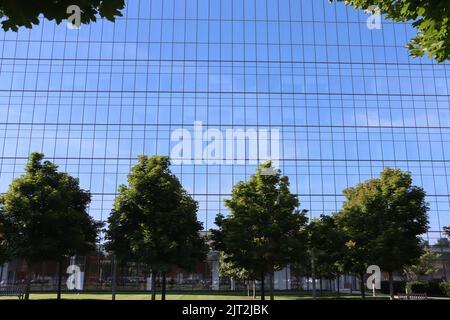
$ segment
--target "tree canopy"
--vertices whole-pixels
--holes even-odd
[[[26,166],[24,174],[13,180],[7,192],[0,197],[0,232],[2,245],[5,256],[10,259],[24,259],[29,265],[35,262],[45,260],[55,260],[59,261],[65,257],[80,254],[84,254],[95,249],[97,237],[101,223],[94,221],[87,211],[91,198],[90,193],[80,188],[78,180],[63,172],[58,172],[58,167],[49,161],[43,161],[44,155],[39,153],[32,153]]]
[[[94,250],[99,226],[87,212],[87,207],[90,202],[90,193],[80,188],[78,180],[63,172],[58,172],[56,165],[48,161],[43,161],[44,155],[39,153],[32,153],[24,174],[14,180],[5,194],[0,197],[0,232],[3,236],[3,240],[8,256],[34,262],[46,259],[57,259],[61,257],[84,253],[90,250]]]
[[[337,221],[347,238],[347,265],[361,275],[365,274],[365,268],[371,264],[379,265],[382,270],[389,273],[391,282],[393,272],[402,270],[406,266],[412,264],[422,253],[423,249],[421,245],[422,241],[420,236],[428,230],[428,205],[425,200],[425,193],[423,189],[412,185],[412,179],[409,172],[403,172],[399,169],[386,168],[381,173],[379,178],[371,179],[359,184],[355,187],[344,190],[346,200],[341,211],[337,215]],[[393,294],[391,285],[391,297]]]
[[[270,161],[258,167],[256,174],[252,175],[248,181],[237,183],[233,188],[231,198],[224,201],[230,212],[229,216],[217,215],[216,222],[218,229],[212,231],[214,245],[217,250],[226,253],[225,262],[230,261],[235,267],[247,270],[251,274],[259,275],[263,281],[266,274],[272,275],[273,271],[281,269],[291,262],[296,260],[301,251],[305,249],[306,243],[304,229],[307,219],[304,211],[296,211],[299,203],[296,195],[292,194],[289,189],[289,179],[281,174],[280,170],[274,170]],[[276,174],[270,175],[265,175],[261,172],[268,169]]]
[[[81,14],[80,19],[82,24],[86,24],[96,21],[98,15],[111,21],[115,21],[116,16],[122,16],[121,10],[126,6],[124,0],[39,0],[35,1],[25,0],[0,0],[0,17],[2,17],[2,28],[6,31],[10,30],[17,31],[21,27],[31,28],[40,23],[39,18],[40,15],[49,20],[54,20],[58,24],[67,19],[69,15],[67,12],[67,8],[72,5],[80,7]]]
[[[333,279],[343,272],[343,267],[341,263],[345,249],[345,240],[343,235],[338,228],[334,216],[321,215],[320,218],[315,218],[311,220],[307,228],[309,237],[308,246],[310,250],[314,250],[314,254],[316,273],[318,276],[330,279]]]
[[[440,255],[430,250],[430,248],[425,247],[423,253],[417,260],[413,265],[407,266],[403,269],[406,276],[409,281],[415,281],[420,280],[420,276],[427,276],[432,274],[439,270],[436,265],[439,260]]]
[[[399,22],[411,22],[413,27],[417,29],[417,34],[407,45],[411,55],[415,57],[420,57],[426,54],[430,57],[434,57],[436,61],[442,62],[450,59],[450,1],[446,0],[404,0],[400,1],[394,0],[335,0],[351,5],[358,9],[368,10],[378,6],[380,14],[385,14],[387,19],[393,20]]]
[[[176,266],[189,270],[199,261],[205,258],[207,248],[204,240],[201,236],[202,225],[197,219],[198,204],[187,192],[182,186],[177,177],[170,172],[170,158],[163,156],[140,156],[136,165],[132,168],[128,178],[128,186],[123,185],[119,186],[119,193],[114,202],[114,207],[108,220],[109,225],[106,235],[107,242],[106,248],[113,251],[120,260],[127,260],[144,263],[150,267],[153,273],[157,271],[163,273],[169,271],[171,267]]]

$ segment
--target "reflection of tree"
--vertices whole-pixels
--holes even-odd
[[[2,21],[2,28],[6,31],[11,30],[16,31],[21,27],[31,28],[40,23],[39,17],[41,15],[48,20],[53,20],[58,24],[67,19],[69,15],[67,12],[67,8],[72,5],[76,5],[80,8],[81,14],[80,19],[82,24],[87,24],[96,21],[98,16],[108,19],[110,21],[115,21],[116,16],[122,16],[121,10],[126,6],[124,0],[41,0],[37,1],[21,0],[0,0],[0,16],[7,18]]]

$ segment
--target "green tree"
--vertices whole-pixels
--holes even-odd
[[[445,234],[449,237],[450,237],[450,226],[447,226],[443,228]]]
[[[450,59],[450,1],[446,0],[404,0],[400,1],[394,0],[335,0],[356,7],[354,8],[376,12],[373,6],[376,6],[381,14],[385,14],[387,19],[399,22],[411,22],[413,27],[417,29],[417,35],[406,45],[410,51],[410,55],[414,57],[421,57],[428,53],[428,57],[434,57],[439,63]]]
[[[240,182],[233,187],[231,199],[225,199],[225,204],[231,213],[226,217],[220,214],[216,218],[217,229],[212,231],[212,238],[216,249],[226,253],[226,261],[231,261],[236,267],[246,269],[252,274],[259,275],[261,280],[261,298],[265,300],[265,276],[269,275],[270,283],[271,299],[273,299],[273,275],[275,270],[279,270],[287,266],[291,261],[295,261],[297,257],[305,247],[306,240],[302,228],[306,226],[307,219],[304,211],[300,212],[295,209],[299,204],[297,197],[289,191],[289,179],[281,174],[279,170],[275,171],[270,161],[257,168],[256,175],[252,175],[248,181]],[[266,172],[274,172],[268,176]]]
[[[136,165],[132,168],[128,178],[128,186],[123,185],[119,186],[119,193],[114,202],[114,207],[108,220],[109,226],[106,232],[107,249],[113,251],[120,261],[128,260],[146,264],[151,268],[153,281],[152,286],[152,299],[156,300],[156,274],[162,274],[162,299],[165,300],[166,286],[166,274],[174,265],[187,270],[193,268],[198,261],[202,261],[205,257],[207,250],[205,239],[201,237],[202,224],[197,219],[198,204],[185,190],[176,176],[170,172],[170,158],[163,156],[140,156]]]
[[[438,271],[437,263],[439,262],[440,255],[436,253],[425,247],[422,255],[417,260],[414,265],[406,266],[404,269],[404,273],[409,281],[419,281],[421,276],[427,276],[431,275],[437,271]]]
[[[439,238],[436,243],[435,246],[438,247],[442,248],[446,248],[450,247],[450,242],[448,238]]]
[[[321,215],[320,218],[315,218],[311,220],[307,228],[309,237],[308,246],[314,253],[315,265],[315,274],[320,277],[320,281],[322,282],[322,278],[329,279],[336,279],[343,271],[342,261],[345,249],[345,238],[338,228],[334,216]]]
[[[219,259],[219,271],[220,277],[227,277],[234,280],[243,280],[247,282],[248,293],[249,295],[249,280],[253,280],[257,277],[249,272],[249,271],[243,268],[239,267],[234,263],[230,260],[224,252],[220,252]],[[255,296],[255,292],[253,292],[253,296]]]
[[[72,5],[77,5],[80,9],[81,13],[80,18],[82,24],[86,24],[96,21],[98,15],[111,21],[115,21],[116,16],[122,16],[121,11],[125,5],[124,0],[41,0],[37,1],[21,0],[0,0],[0,15],[3,19],[2,24],[2,28],[6,31],[11,30],[18,31],[19,27],[25,26],[27,28],[31,28],[35,25],[39,24],[39,17],[41,14],[48,20],[54,20],[58,24],[67,19],[71,15],[67,13],[67,8]]]
[[[393,272],[402,271],[404,267],[413,263],[423,253],[420,236],[428,230],[428,205],[425,200],[425,193],[423,189],[412,185],[412,179],[409,172],[403,172],[399,169],[386,168],[381,173],[380,178],[371,179],[345,191],[346,200],[339,215],[340,222],[342,229],[348,238],[347,242],[348,252],[352,252],[351,256],[358,253],[362,256],[354,258],[358,263],[379,265],[382,270],[389,273],[390,294],[393,300]],[[360,265],[358,269],[361,276],[366,272]],[[364,285],[363,280],[360,285]]]
[[[14,180],[5,194],[0,197],[0,232],[3,236],[3,246],[7,256],[11,259],[23,259],[27,265],[27,277],[26,296],[28,300],[30,289],[31,268],[33,263],[44,260],[55,260],[59,261],[58,284],[58,300],[61,296],[62,261],[65,258],[79,254],[84,254],[95,249],[98,232],[101,224],[93,220],[86,211],[90,201],[90,193],[80,188],[78,180],[63,172],[58,172],[56,165],[48,161],[43,161],[44,155],[39,153],[32,153],[26,166],[24,174]]]

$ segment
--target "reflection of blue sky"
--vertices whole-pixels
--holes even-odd
[[[95,217],[108,214],[117,185],[125,181],[127,172],[138,154],[169,154],[171,146],[170,132],[182,126],[190,129],[196,119],[213,128],[275,126],[282,130],[282,168],[291,178],[293,190],[301,194],[303,207],[311,209],[313,215],[336,210],[340,205],[342,189],[377,174],[385,165],[398,166],[413,171],[415,182],[426,187],[433,210],[430,218],[434,230],[450,222],[449,194],[450,122],[448,65],[436,65],[430,59],[410,59],[404,45],[415,33],[408,25],[384,22],[381,30],[367,30],[365,15],[343,5],[311,0],[225,1],[134,1],[130,0],[123,17],[114,24],[103,20],[74,32],[47,20],[31,30],[1,33],[0,98],[0,190],[4,191],[14,175],[22,171],[25,158],[30,151],[39,150],[79,177],[83,186],[95,193],[91,211]],[[222,200],[233,184],[255,171],[253,166],[184,166],[173,167],[186,187],[201,203],[200,217],[210,226],[214,215],[223,207]]]

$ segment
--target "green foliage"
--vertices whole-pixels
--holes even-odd
[[[372,179],[359,184],[355,187],[344,190],[346,200],[341,211],[337,216],[337,222],[347,239],[347,252],[345,265],[357,273],[365,273],[367,264],[375,264],[380,266],[382,270],[389,272],[398,271],[411,264],[422,255],[421,235],[427,231],[428,225],[427,212],[429,207],[425,201],[425,192],[420,188],[412,185],[412,181],[410,173],[395,169],[387,168],[381,172],[380,178]]]
[[[281,175],[279,170],[273,175],[265,175],[261,173],[264,168],[273,168],[270,161],[258,167],[256,174],[251,176],[247,182],[240,182],[233,187],[231,199],[225,200],[225,205],[230,209],[230,215],[226,217],[220,214],[216,218],[217,230],[212,230],[212,239],[216,249],[225,253],[225,262],[232,262],[236,267],[245,269],[250,273],[260,276],[285,267],[288,263],[296,260],[305,248],[306,241],[304,229],[307,221],[304,211],[300,212],[295,209],[299,204],[297,197],[289,191],[289,182],[287,177]]]
[[[432,251],[428,248],[425,248],[423,253],[415,264],[404,268],[404,272],[409,280],[418,280],[422,276],[427,276],[435,273],[438,269],[436,265],[440,257],[440,255]]]
[[[198,205],[182,186],[178,179],[169,169],[170,161],[168,157],[160,156],[140,156],[137,163],[132,169],[128,177],[128,186],[123,185],[119,186],[119,193],[114,202],[114,207],[108,220],[109,227],[106,233],[107,249],[114,251],[120,261],[126,260],[145,263],[153,270],[164,272],[169,270],[171,266],[178,266],[185,269],[191,269],[195,263],[204,259],[207,249],[204,239],[199,235],[203,225],[197,221],[197,211]]]
[[[219,258],[219,272],[221,277],[225,277],[234,278],[240,280],[247,280],[256,278],[255,276],[250,274],[246,269],[238,267],[231,261],[230,260],[225,253],[221,252]]]
[[[393,20],[399,22],[411,22],[413,27],[417,28],[417,35],[406,45],[410,51],[410,55],[414,57],[421,57],[428,53],[428,57],[434,57],[439,63],[450,59],[450,1],[446,0],[404,0],[400,1],[392,0],[336,0],[353,6],[358,9],[368,10],[372,6],[377,6],[382,14],[385,14],[387,19]]]
[[[406,288],[408,293],[426,293],[428,288],[428,284],[425,282],[416,281],[406,282]]]
[[[2,264],[9,260],[10,260],[7,255],[6,250],[6,243],[3,235],[0,232],[0,264]],[[0,216],[2,216],[2,212],[0,210]]]
[[[450,242],[448,238],[439,238],[434,246],[440,248],[446,248],[450,247]]]
[[[449,237],[450,237],[450,226],[447,226],[443,228],[445,234]]]
[[[343,270],[342,260],[345,253],[345,238],[338,228],[334,216],[321,215],[319,219],[312,219],[307,228],[309,237],[308,246],[310,250],[314,250],[314,255],[316,272],[316,276],[332,279],[336,278]]]
[[[443,281],[439,284],[440,290],[441,288],[442,293],[448,297],[450,297],[450,282],[444,281]]]
[[[35,25],[39,25],[39,15],[43,15],[47,20],[54,20],[58,24],[68,18],[67,8],[72,5],[76,5],[80,7],[81,11],[81,23],[86,24],[97,21],[96,15],[114,22],[117,16],[122,16],[121,11],[125,5],[124,0],[40,0],[36,1],[24,0],[0,0],[0,17],[7,17],[2,22],[2,28],[6,31],[10,30],[17,31],[19,27],[24,26],[31,29]]]
[[[29,262],[41,261],[47,259],[54,259],[58,260],[64,257],[79,254],[84,254],[95,248],[98,231],[101,225],[93,220],[87,212],[87,207],[90,202],[90,193],[79,188],[79,181],[66,173],[58,172],[56,165],[48,161],[43,161],[44,154],[32,153],[24,174],[14,180],[5,194],[0,197],[0,229],[1,241],[4,253],[9,259],[23,259]]]

